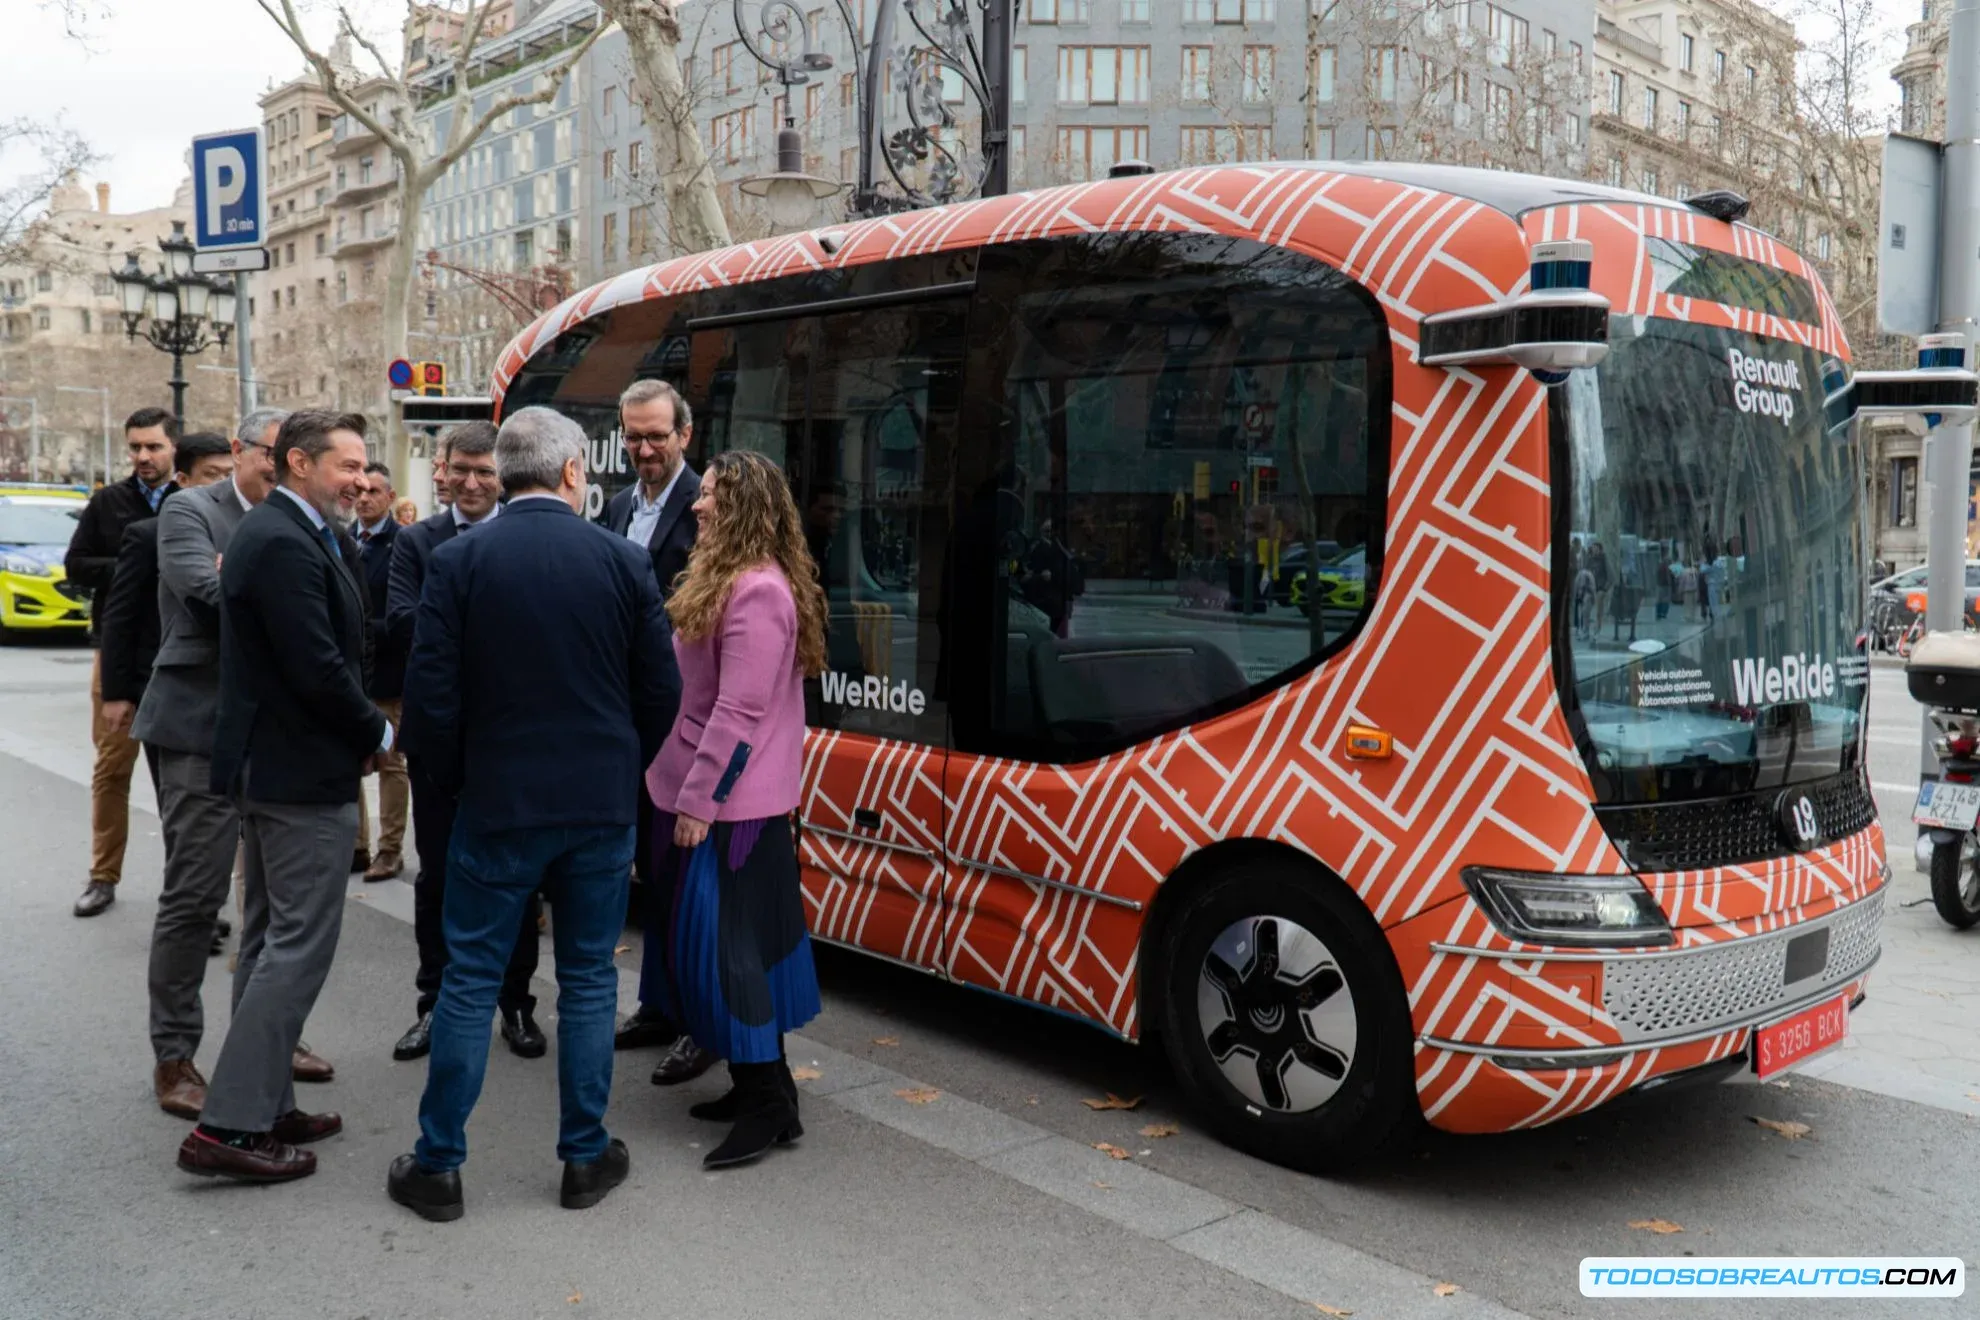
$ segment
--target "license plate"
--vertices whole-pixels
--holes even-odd
[[[1928,781],[1920,786],[1919,795],[1914,808],[1913,819],[1917,824],[1963,831],[1971,830],[1980,816],[1980,785]]]
[[[1840,1046],[1845,1038],[1849,1014],[1848,997],[1844,995],[1802,1011],[1789,1018],[1760,1027],[1755,1030],[1752,1048],[1754,1070],[1763,1081],[1783,1072],[1793,1065]]]

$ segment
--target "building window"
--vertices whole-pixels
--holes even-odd
[[[610,181],[616,177],[616,150],[608,148],[603,152],[601,170],[603,179]]]
[[[1316,51],[1315,93],[1316,99],[1321,102],[1330,102],[1335,99],[1338,64],[1338,50],[1332,46],[1322,46]]]
[[[746,107],[716,117],[710,121],[710,148],[712,153],[729,162],[735,162],[752,156],[754,152],[754,130],[755,118],[754,107]]]
[[[1656,195],[1661,195],[1660,185],[1661,181],[1659,169],[1655,166],[1646,165],[1643,172],[1643,191]]]
[[[1724,50],[1715,50],[1713,58],[1713,80],[1718,83],[1725,83],[1728,69],[1728,56]]]
[[[1383,160],[1392,159],[1396,152],[1396,129],[1392,126],[1369,127],[1365,130],[1364,153],[1367,160]]]
[[[1624,161],[1621,157],[1612,157],[1609,162],[1608,171],[1608,181],[1611,187],[1620,188],[1624,186],[1626,173]]]
[[[1644,100],[1643,121],[1644,128],[1654,133],[1659,127],[1660,94],[1657,88],[1645,88]]]
[[[1090,21],[1090,0],[1030,0],[1029,21],[1035,24],[1069,23],[1082,24]]]
[[[1367,55],[1369,78],[1375,89],[1377,100],[1391,105],[1396,100],[1398,88],[1398,49],[1392,46],[1378,46],[1370,49]]]
[[[82,309],[80,312],[80,319],[81,331],[86,334],[91,333],[93,328],[92,321],[92,312],[88,309]]]
[[[636,261],[649,256],[648,221],[649,209],[643,206],[634,206],[628,211],[627,256],[629,261]]]
[[[1752,95],[1757,93],[1758,72],[1756,67],[1748,64],[1745,68],[1745,87],[1748,94]]]
[[[1214,49],[1206,45],[1190,45],[1182,47],[1181,99],[1185,103],[1208,103],[1212,96],[1212,69]]]
[[[1023,105],[1027,103],[1027,89],[1029,77],[1028,58],[1028,48],[1022,44],[1012,47],[1012,54],[1010,72],[1010,94],[1013,105]]]
[[[1681,70],[1687,73],[1695,72],[1695,37],[1690,34],[1682,34],[1680,38],[1680,57],[1679,66]]]
[[[1146,125],[1129,126],[1062,126],[1059,130],[1059,155],[1061,163],[1074,174],[1090,178],[1104,176],[1110,167],[1121,160],[1145,159],[1148,154],[1148,130]]]
[[[326,254],[327,245],[326,234],[320,231],[315,235],[314,242],[315,255],[322,256]]]
[[[601,259],[609,264],[618,260],[618,217],[616,213],[608,212],[603,216],[601,243]]]
[[[1680,137],[1684,142],[1689,142],[1692,123],[1692,105],[1689,101],[1680,100],[1677,104],[1677,126]]]
[[[1609,113],[1619,117],[1624,113],[1626,93],[1626,80],[1623,72],[1611,70],[1609,77]]]
[[[1530,26],[1527,21],[1496,5],[1487,5],[1488,44],[1492,63],[1511,69],[1529,44]]]
[[[1062,46],[1059,53],[1058,102],[1069,105],[1147,104],[1149,97],[1150,49],[1144,46],[1120,47]]]
[[[1890,492],[1889,525],[1893,528],[1915,528],[1917,524],[1918,480],[1918,459],[1914,457],[1900,457],[1890,460]]]
[[[626,163],[626,170],[629,178],[635,178],[639,177],[642,165],[642,154],[643,144],[637,141],[629,144],[627,148]]]
[[[1246,23],[1270,23],[1276,18],[1276,0],[1184,0],[1184,22],[1233,24]]]
[[[1124,23],[1149,23],[1150,19],[1151,0],[1121,0],[1120,21]]]
[[[371,183],[374,167],[374,158],[368,154],[359,158],[359,183],[362,185]]]
[[[37,292],[52,292],[52,272],[45,270],[38,270],[35,277]]]
[[[1272,159],[1272,129],[1270,125],[1206,125],[1184,127],[1181,131],[1181,161],[1185,164],[1239,163]]]
[[[1270,103],[1273,94],[1275,63],[1275,48],[1268,45],[1249,45],[1244,48],[1242,59],[1242,98],[1245,103],[1254,105]]]
[[[617,86],[608,84],[602,91],[602,113],[608,120],[616,116],[619,97],[619,90]]]

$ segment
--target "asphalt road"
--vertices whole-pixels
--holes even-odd
[[[303,1183],[261,1190],[214,1185],[179,1175],[171,1158],[185,1127],[149,1102],[143,967],[160,866],[155,818],[137,811],[122,901],[91,923],[69,917],[87,841],[86,652],[0,649],[0,801],[7,829],[0,879],[12,920],[0,925],[0,1107],[0,1317],[748,1316],[1313,1316],[1315,1301],[1365,1317],[1513,1315],[1571,1317],[1646,1314],[1656,1304],[1588,1301],[1577,1294],[1576,1263],[1588,1255],[1980,1255],[1980,1122],[1921,1067],[1876,1090],[1798,1075],[1785,1086],[1723,1086],[1653,1094],[1539,1131],[1489,1139],[1424,1135],[1393,1163],[1344,1179],[1300,1176],[1231,1152],[1197,1131],[1158,1058],[1072,1023],[856,956],[820,951],[827,1008],[792,1053],[812,1068],[803,1145],[750,1169],[711,1177],[697,1163],[715,1130],[686,1118],[685,1104],[720,1089],[707,1078],[687,1096],[647,1086],[651,1055],[621,1056],[611,1123],[633,1148],[634,1179],[596,1211],[573,1215],[556,1208],[554,1058],[524,1063],[497,1047],[471,1134],[466,1220],[428,1226],[384,1199],[385,1165],[411,1143],[423,1065],[391,1063],[389,1045],[410,1020],[413,952],[406,885],[377,885],[349,905],[338,963],[307,1033],[340,1076],[303,1100],[345,1114],[347,1131],[319,1148],[322,1172]],[[1926,907],[1873,979],[1921,982],[1917,994],[1947,1009],[1947,1076],[1962,1076],[1958,1036],[1980,993],[1932,996],[1928,957],[1980,958],[1980,942],[1931,925]],[[1898,786],[1916,776],[1890,674],[1875,677],[1872,779]],[[1802,1302],[1782,1314],[1973,1315],[1970,1297],[1956,1302]],[[1902,899],[1924,891],[1906,864],[1902,793],[1882,792]],[[223,959],[208,980],[209,1065],[226,1018]],[[1792,1142],[1754,1124],[1756,1116],[1808,1123],[1811,1135]],[[1138,1110],[1094,1112],[1080,1101],[1106,1093],[1143,1098]],[[1888,1025],[1859,1013],[1858,1037],[1915,1029],[1908,1010]],[[1746,1317],[1752,1305],[1690,1302],[1688,1316]],[[1656,1218],[1684,1231],[1654,1236],[1629,1224]],[[1090,1148],[1104,1140],[1136,1153],[1117,1163]],[[1175,1137],[1142,1138],[1144,1124],[1177,1124]],[[637,964],[638,936],[628,931],[624,982]],[[897,1094],[939,1090],[925,1105]]]

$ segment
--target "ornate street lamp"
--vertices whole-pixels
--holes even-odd
[[[152,273],[141,268],[138,251],[128,252],[125,265],[111,273],[117,287],[127,339],[145,338],[155,349],[173,354],[173,373],[169,383],[173,394],[173,411],[181,427],[184,423],[184,356],[198,354],[215,345],[224,347],[233,328],[236,293],[232,280],[195,273],[192,268],[195,246],[185,233],[184,221],[173,221],[171,236],[157,241],[163,258]]]
[[[847,203],[850,214],[863,217],[947,203],[973,195],[997,196],[1008,190],[1012,0],[876,0],[871,38],[865,39],[848,0],[836,0],[840,16],[853,40],[859,133],[859,174]],[[814,203],[841,187],[803,172],[801,139],[791,113],[791,89],[834,67],[832,56],[814,50],[807,17],[795,0],[757,0],[757,22],[748,22],[749,0],[733,0],[738,34],[757,61],[774,72],[784,89],[788,115],[779,133],[777,173],[742,180],[742,191],[769,199],[774,223],[787,228],[801,224]],[[983,129],[979,151],[971,154],[954,139],[958,121],[947,93],[955,82],[980,109]],[[898,105],[889,107],[882,91],[890,83],[902,93]],[[897,43],[896,30],[905,19],[910,39]],[[970,11],[981,11],[980,43]],[[892,187],[883,187],[879,173],[883,168]]]

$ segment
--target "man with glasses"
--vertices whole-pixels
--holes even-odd
[[[603,521],[607,529],[648,550],[663,599],[670,594],[676,578],[686,567],[697,531],[697,519],[687,512],[701,493],[699,476],[684,460],[692,435],[692,412],[686,400],[665,380],[645,379],[634,382],[620,397],[621,433],[629,463],[638,476],[635,484],[617,493],[606,505]],[[647,1006],[649,996],[643,992],[641,1008],[618,1030],[614,1047],[622,1049],[661,1044],[669,1047],[651,1077],[656,1086],[689,1081],[707,1071],[714,1060],[661,1011]],[[634,864],[642,877],[647,929],[641,989],[656,985],[666,973],[660,954],[665,942],[654,933],[666,929],[665,897],[649,878],[651,805],[641,789]]]
[[[401,657],[410,653],[416,616],[432,556],[437,547],[501,515],[500,486],[494,455],[497,429],[491,422],[479,421],[461,425],[448,434],[446,487],[452,498],[450,507],[398,531],[390,564],[384,632],[377,649]],[[429,1053],[433,1010],[449,957],[443,923],[448,848],[456,812],[456,797],[422,768],[416,755],[408,757],[415,845],[420,861],[415,883],[415,932],[418,949],[416,1021],[395,1044],[392,1057],[403,1062]],[[533,1019],[534,998],[529,987],[538,963],[539,898],[527,902],[498,1002],[502,1034],[512,1052],[523,1058],[540,1058],[547,1050],[547,1040]]]

